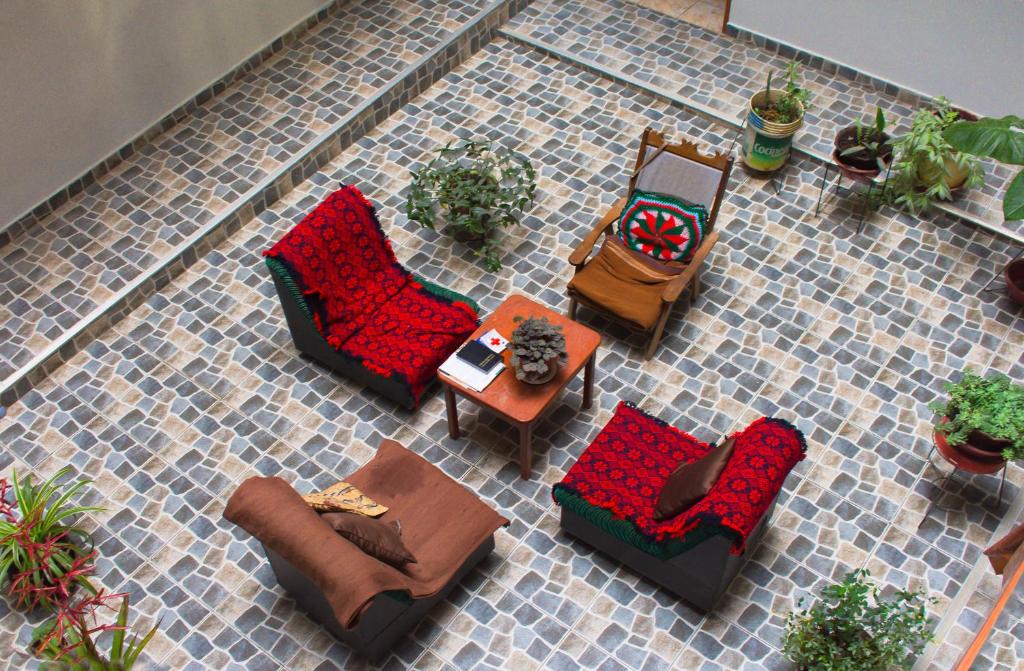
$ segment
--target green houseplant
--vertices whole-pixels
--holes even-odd
[[[501,270],[500,256],[494,238],[498,230],[518,223],[520,215],[534,202],[536,193],[535,170],[527,157],[508,148],[494,145],[490,141],[463,140],[446,144],[429,163],[412,173],[412,184],[407,198],[406,213],[409,219],[433,230],[438,222],[444,222],[447,232],[459,241],[470,243],[477,255],[483,257],[487,268],[492,271]]]
[[[983,118],[976,121],[957,121],[944,130],[944,137],[949,144],[959,151],[976,156],[992,158],[1006,164],[1024,166],[1024,117],[1010,115],[1000,118]],[[1002,205],[1003,216],[1006,221],[1024,219],[1024,170],[1020,170],[1009,184],[1004,195]],[[1020,304],[1024,305],[1024,259],[1016,259],[1006,266],[1004,273],[1009,295]]]
[[[895,161],[893,165],[894,173],[890,183],[891,192],[890,196],[895,204],[904,205],[915,214],[937,200],[952,200],[952,191],[962,186],[972,188],[980,185],[984,179],[980,162],[972,156],[956,150],[945,138],[944,131],[967,114],[951,107],[949,100],[939,97],[932,108],[919,109],[913,118],[910,131],[894,140]]]
[[[33,633],[33,652],[45,660],[39,667],[46,671],[130,671],[157,631],[159,623],[144,634],[133,633],[130,639],[126,641],[128,629],[129,598],[124,594],[108,595],[100,594],[64,610],[56,617],[37,628]],[[107,602],[114,599],[121,599],[115,621],[110,624],[96,624],[95,611],[101,607],[110,607]],[[94,636],[106,631],[112,632],[108,650],[101,651]]]
[[[765,88],[755,93],[750,99],[742,150],[743,159],[747,166],[759,172],[769,172],[779,169],[785,162],[789,155],[793,137],[800,127],[810,100],[810,93],[800,85],[798,64],[793,60],[787,65],[785,85],[781,89],[772,87],[772,73],[768,74]]]
[[[888,132],[886,133],[887,121],[881,108],[877,108],[873,124],[862,124],[859,119],[854,126],[845,128],[837,134],[833,159],[848,178],[857,181],[867,181],[872,179],[888,166],[891,161],[893,150]]]
[[[55,609],[68,600],[78,587],[94,591],[88,579],[95,554],[87,545],[91,545],[88,534],[72,524],[74,518],[83,513],[102,510],[98,507],[71,505],[70,500],[90,481],[77,481],[61,492],[61,481],[71,473],[71,467],[64,467],[43,482],[36,484],[30,475],[20,481],[15,471],[11,484],[0,478],[0,584],[6,583],[8,595],[12,597],[17,607],[31,610],[39,606]]]
[[[537,318],[533,317],[525,318],[518,316],[513,319],[518,325],[513,333],[508,346],[512,353],[511,362],[518,380],[532,384],[542,384],[552,379],[558,370],[558,363],[566,357],[566,342],[561,326],[553,324],[545,317]]]
[[[1024,460],[1024,387],[1014,384],[1006,375],[994,374],[985,378],[967,369],[959,382],[944,385],[948,398],[945,402],[935,401],[929,406],[939,418],[935,425],[936,439],[943,438],[951,446],[975,458],[991,460]]]
[[[890,597],[884,597],[865,569],[848,573],[842,582],[824,587],[820,601],[805,609],[803,598],[798,604],[799,610],[788,614],[783,635],[783,652],[799,669],[809,671],[887,671],[891,669],[910,669],[914,661],[931,638],[931,622],[926,613],[926,605],[936,600],[926,598],[922,592],[899,591]]]

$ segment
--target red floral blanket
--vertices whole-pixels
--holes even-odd
[[[806,444],[801,432],[783,419],[761,418],[737,434],[733,453],[722,474],[705,498],[677,517],[658,522],[652,518],[658,495],[672,470],[682,461],[693,461],[707,453],[712,447],[622,401],[618,406],[613,417],[562,480],[553,487],[556,502],[566,493],[581,498],[589,505],[609,511],[615,519],[629,521],[646,540],[654,542],[684,541],[695,532],[703,539],[711,529],[732,538],[734,554],[742,552],[746,540],[780,490],[788,473],[805,456]]]
[[[440,365],[477,327],[477,313],[464,301],[452,300],[426,290],[399,262],[377,219],[374,208],[355,186],[344,186],[319,205],[263,255],[282,261],[309,304],[316,327],[334,349],[359,361],[366,368],[379,376],[399,378],[410,387],[416,402]]]

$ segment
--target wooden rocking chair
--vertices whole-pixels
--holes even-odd
[[[656,350],[672,307],[688,286],[691,302],[700,292],[699,269],[720,236],[714,226],[733,163],[731,156],[719,152],[709,156],[699,152],[696,144],[685,140],[672,145],[658,132],[648,127],[643,134],[634,172],[630,177],[628,196],[617,201],[568,258],[576,271],[567,288],[570,300],[569,317],[574,319],[578,303],[606,314],[632,327],[653,333],[644,356],[649,360]],[[613,229],[629,199],[637,189],[642,191],[660,193],[703,205],[708,209],[708,231],[689,263],[661,263],[615,242]],[[593,248],[603,236],[608,236],[602,247],[592,256]]]

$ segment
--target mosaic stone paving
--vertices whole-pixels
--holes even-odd
[[[49,474],[67,462],[95,481],[85,499],[108,508],[87,520],[100,548],[99,582],[131,594],[144,624],[160,619],[160,632],[148,652],[161,668],[286,669],[366,668],[285,597],[256,543],[221,519],[225,498],[242,479],[254,474],[281,474],[302,490],[323,486],[367,461],[380,438],[393,438],[425,456],[514,521],[497,535],[497,550],[393,652],[387,669],[779,669],[783,615],[800,598],[862,565],[891,587],[923,588],[940,600],[934,614],[942,616],[1008,508],[996,509],[994,478],[963,481],[942,499],[952,510],[924,513],[935,491],[924,463],[930,446],[928,401],[938,394],[944,377],[968,365],[1024,378],[1024,320],[1003,295],[978,293],[1012,251],[999,241],[944,218],[921,222],[901,214],[871,217],[865,235],[854,235],[855,215],[842,199],[820,220],[807,215],[816,194],[815,165],[797,161],[787,173],[780,193],[736,170],[719,217],[722,238],[702,276],[706,289],[688,310],[676,308],[655,359],[642,360],[643,338],[582,310],[579,318],[602,332],[593,408],[580,413],[580,380],[573,384],[535,431],[534,480],[519,479],[513,428],[487,413],[462,407],[463,440],[448,439],[442,397],[435,395],[413,414],[297,356],[259,254],[340,182],[357,182],[374,202],[400,259],[418,274],[472,296],[488,311],[516,290],[564,311],[569,252],[623,188],[641,130],[649,124],[720,147],[729,141],[709,122],[499,39],[220,245],[8,410],[0,426],[0,473],[16,468]],[[623,398],[709,441],[766,413],[792,420],[808,435],[809,455],[788,480],[770,529],[713,614],[704,615],[561,533],[549,491],[610,416]],[[506,233],[504,270],[488,274],[467,250],[439,233],[419,230],[401,215],[409,169],[459,132],[492,137],[524,151],[539,169],[539,199],[521,226]],[[0,602],[0,648],[25,645],[33,622]],[[1024,470],[1010,469],[1009,500],[1021,496]],[[1006,626],[996,642],[1005,648],[1013,630]]]
[[[286,50],[243,78],[78,195],[0,251],[0,382],[33,358],[57,338],[163,258],[327,130],[362,101],[372,96],[403,70],[477,13],[486,0],[452,0],[441,3],[418,0],[350,2]]]
[[[788,60],[768,52],[751,43],[730,38],[624,0],[537,0],[510,21],[506,29],[541,41],[598,64],[612,72],[621,72],[710,108],[734,120],[743,121],[750,96],[759,87],[763,87],[768,72],[782,73]],[[918,103],[908,97],[900,98],[850,78],[813,67],[803,67],[804,82],[814,98],[796,141],[826,155],[831,155],[836,130],[852,125],[859,118],[871,117],[879,105],[894,122],[899,133],[905,132]],[[1001,210],[1002,194],[1015,173],[1010,167],[986,160],[986,184],[968,192],[954,204],[981,219],[1023,233],[1022,222],[1002,223]]]

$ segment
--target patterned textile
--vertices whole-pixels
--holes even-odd
[[[379,504],[353,485],[340,481],[322,491],[301,496],[303,500],[314,509],[320,512],[349,512],[371,517],[377,517],[388,511],[388,507]]]
[[[577,497],[590,506],[609,511],[614,519],[629,521],[644,539],[656,543],[673,543],[677,549],[693,534],[702,539],[713,533],[725,535],[733,542],[732,553],[741,554],[747,538],[780,490],[788,472],[805,456],[806,446],[802,433],[783,419],[760,418],[735,436],[734,452],[720,477],[706,497],[678,516],[659,522],[653,519],[658,494],[671,472],[680,461],[693,461],[707,453],[712,447],[624,402],[619,404],[613,417],[553,491],[554,499],[561,504]]]
[[[621,214],[619,225],[619,236],[628,247],[660,261],[675,261],[688,262],[698,248],[707,230],[708,213],[703,206],[689,204],[667,195],[636,190]]]
[[[398,262],[392,248],[377,219],[374,208],[354,186],[343,186],[323,202],[264,254],[283,263],[310,307],[316,328],[334,349],[357,360],[369,371],[386,378],[397,378],[410,388],[416,402],[440,365],[477,327],[477,314],[471,305],[423,288]]]

